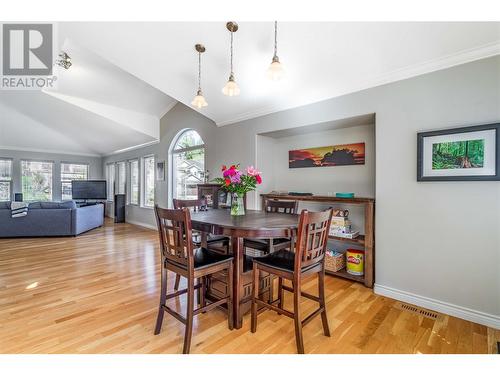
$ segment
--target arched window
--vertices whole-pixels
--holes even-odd
[[[175,142],[171,148],[171,158],[172,162],[171,175],[172,197],[179,199],[197,199],[197,184],[204,183],[205,163],[205,145],[200,135],[194,130],[189,129],[180,133]]]

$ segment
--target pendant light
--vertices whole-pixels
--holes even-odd
[[[277,55],[277,21],[275,21],[274,26],[274,55],[272,59],[272,62],[268,69],[268,77],[273,81],[278,81],[282,79],[285,73],[282,65],[279,60],[279,58]]]
[[[223,94],[227,96],[236,96],[240,94],[240,90],[234,78],[233,67],[233,33],[238,30],[238,23],[230,21],[232,22],[227,22],[226,27],[230,32],[231,37],[230,52],[230,75],[228,80],[226,84],[222,90]]]
[[[197,44],[196,43],[195,48],[198,53],[198,88],[197,93],[192,102],[190,104],[199,109],[208,105],[202,93],[201,86],[201,54],[205,52],[206,51],[205,47],[201,44]]]

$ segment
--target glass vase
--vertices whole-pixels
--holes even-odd
[[[231,214],[232,216],[236,216],[245,215],[244,201],[243,196],[233,192],[232,196],[231,209]]]

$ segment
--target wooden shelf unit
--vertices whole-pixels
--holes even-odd
[[[365,257],[364,261],[365,265],[365,272],[364,276],[357,276],[347,273],[345,269],[336,272],[326,271],[327,274],[344,278],[362,283],[366,286],[372,288],[374,283],[374,260],[375,256],[374,235],[374,221],[375,199],[363,197],[345,198],[326,196],[301,196],[273,194],[261,194],[262,204],[262,208],[266,205],[263,203],[268,199],[293,200],[308,202],[359,205],[363,205],[365,218],[364,223],[365,227],[364,234],[352,239],[334,236],[329,236],[329,239],[353,244],[364,248]]]

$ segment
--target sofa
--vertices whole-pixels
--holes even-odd
[[[81,207],[77,207],[74,201],[68,201],[66,202],[34,202],[29,204],[28,209],[28,214],[22,217],[12,218],[11,215],[10,202],[0,202],[0,238],[15,237],[34,237],[57,236],[75,236],[103,225],[104,219],[104,208],[103,204],[92,205]]]

